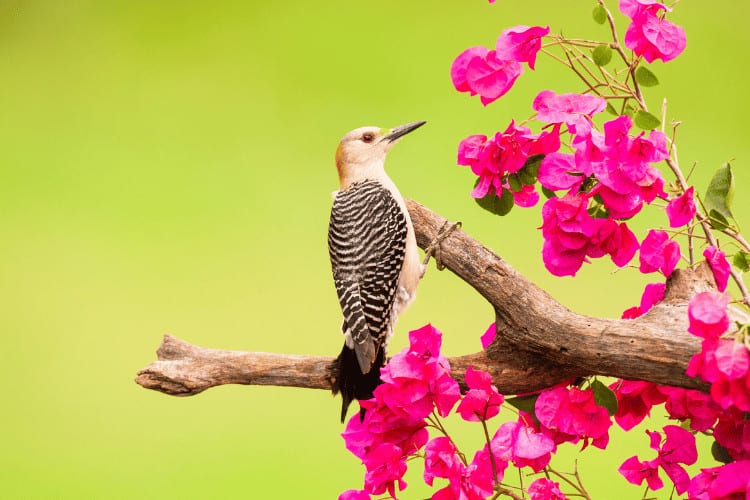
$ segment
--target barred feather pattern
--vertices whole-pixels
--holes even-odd
[[[353,398],[361,399],[369,397],[379,382],[379,368],[385,361],[385,346],[392,330],[393,310],[400,274],[404,261],[407,233],[407,219],[392,193],[377,180],[367,180],[352,184],[346,191],[337,192],[332,209],[328,237],[329,250],[335,285],[343,315],[342,331],[346,339],[342,354],[339,358],[338,382],[334,387],[334,392],[341,391],[345,401],[342,416]]]

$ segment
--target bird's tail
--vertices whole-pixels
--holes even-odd
[[[333,391],[334,395],[340,392],[342,396],[341,422],[344,422],[348,408],[354,399],[360,400],[372,398],[374,389],[381,384],[380,375],[380,369],[384,362],[384,349],[379,349],[372,367],[368,373],[363,374],[360,367],[354,350],[348,348],[345,343],[340,354],[333,363]],[[364,419],[365,409],[360,409],[360,420]]]

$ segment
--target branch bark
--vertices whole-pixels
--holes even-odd
[[[675,271],[668,281],[665,300],[634,321],[589,317],[572,312],[512,268],[507,262],[457,228],[442,242],[440,256],[442,264],[477,290],[495,308],[497,337],[485,351],[449,359],[455,378],[463,385],[463,374],[469,365],[489,372],[500,393],[511,394],[535,391],[579,376],[599,374],[628,379],[646,380],[666,385],[705,389],[705,384],[684,374],[689,358],[700,350],[700,339],[687,333],[687,301],[697,292],[714,288],[713,278],[707,266]],[[197,347],[167,334],[157,352],[158,359],[138,373],[136,382],[146,388],[177,396],[193,395],[214,386],[226,384],[271,385],[323,389],[331,389],[329,366],[334,358],[220,350]],[[407,199],[419,246],[426,249],[449,221],[416,202]],[[750,323],[750,317],[741,310],[732,309],[733,320]]]

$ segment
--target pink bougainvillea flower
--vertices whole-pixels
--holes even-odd
[[[465,421],[480,421],[487,420],[497,415],[504,400],[503,396],[499,394],[496,388],[492,383],[492,379],[489,373],[479,370],[475,370],[470,365],[465,372],[465,379],[466,385],[470,388],[464,396],[456,410]]]
[[[493,322],[488,328],[485,332],[480,338],[481,342],[482,348],[485,349],[493,342],[496,336],[496,324]]]
[[[635,236],[625,223],[618,223],[610,218],[593,218],[588,211],[589,194],[571,191],[561,198],[550,198],[542,207],[542,233],[544,240],[542,255],[545,266],[554,276],[574,276],[588,257],[599,258],[608,254],[616,265],[621,267],[630,262],[639,246]]]
[[[547,269],[555,276],[574,276],[581,266],[586,258],[588,244],[596,229],[592,218],[587,211],[588,205],[588,198],[582,193],[564,195],[560,198],[551,198],[543,205],[542,212],[543,223],[541,228],[544,241],[542,252],[543,261]]]
[[[652,283],[646,285],[643,292],[639,306],[632,307],[623,312],[622,319],[633,319],[642,315],[649,311],[654,305],[663,300],[666,288],[666,283]]]
[[[469,92],[472,96],[477,94],[469,85],[466,74],[469,62],[475,58],[484,58],[490,50],[485,47],[481,46],[475,46],[467,49],[457,56],[453,62],[451,68],[451,79],[457,91],[462,92]]]
[[[729,324],[729,320],[726,309],[729,302],[729,296],[725,294],[721,294],[714,292],[701,292],[693,297],[689,302],[688,311],[689,324],[688,331],[697,336],[707,339],[716,339],[728,329]]]
[[[582,171],[577,167],[574,155],[563,153],[555,152],[545,156],[540,165],[538,173],[538,179],[542,186],[553,191],[564,190],[573,190],[577,191],[584,181],[585,177]]]
[[[509,460],[501,458],[496,451],[493,451],[493,455],[495,466],[493,475],[493,468],[489,450],[486,444],[482,449],[478,450],[475,454],[472,461],[467,468],[466,474],[469,488],[465,487],[461,489],[469,494],[465,496],[455,496],[456,500],[467,498],[473,500],[483,499],[491,496],[494,491],[495,483],[501,483]]]
[[[483,105],[487,105],[507,93],[522,72],[522,66],[517,62],[510,60],[504,60],[498,57],[495,51],[479,46],[468,48],[456,57],[451,67],[451,77],[454,87],[460,92],[469,92],[472,96],[478,94]]]
[[[711,383],[710,396],[723,410],[734,409],[745,412],[750,412],[750,353],[745,345],[732,339],[726,339],[718,338],[722,331],[721,325],[726,324],[725,314],[716,320],[714,325],[696,327],[696,323],[692,319],[689,328],[694,334],[696,330],[706,336],[701,344],[701,351],[690,359],[687,369],[686,374],[693,377],[699,377],[703,380]],[[708,314],[717,315],[712,307]]]
[[[663,403],[667,398],[660,390],[659,386],[651,382],[641,381],[619,380],[609,386],[615,394],[618,402],[617,411],[615,415],[615,421],[624,430],[630,430],[650,415],[650,411],[653,406]]]
[[[670,227],[675,228],[688,224],[694,216],[696,212],[696,206],[694,196],[694,187],[692,186],[681,195],[670,200],[666,208],[666,212],[668,217]]]
[[[723,411],[713,431],[713,436],[717,443],[724,447],[732,458],[736,460],[750,460],[750,420],[746,418],[743,412],[737,410]]]
[[[541,470],[550,462],[551,454],[556,448],[554,441],[548,436],[538,431],[532,426],[526,423],[526,419],[530,420],[530,416],[522,414],[517,422],[509,422],[502,424],[491,440],[491,448],[495,457],[506,463],[512,461],[516,467],[529,466],[535,473]]]
[[[535,68],[535,62],[538,51],[541,49],[541,38],[549,33],[549,27],[540,27],[516,26],[503,31],[497,40],[496,45],[497,56],[502,59],[520,62],[527,62],[532,70]]]
[[[704,340],[702,344],[702,351],[691,359],[686,372],[692,376],[697,375],[711,383],[710,395],[722,409],[735,409],[745,412],[750,412],[750,353],[745,345],[732,339],[720,339],[718,340]]]
[[[460,397],[459,385],[450,375],[450,366],[444,356],[440,355],[441,333],[430,324],[409,333],[410,345],[392,358],[381,371],[382,384],[375,389],[373,399],[359,402],[365,411],[363,420],[356,414],[350,419],[342,436],[348,449],[363,462],[366,468],[365,489],[369,494],[380,495],[387,491],[394,499],[396,490],[405,487],[402,477],[406,467],[406,458],[420,450],[428,442],[425,417],[435,411],[443,417],[447,416]]]
[[[690,429],[699,432],[703,432],[714,426],[720,411],[718,405],[712,400],[711,396],[700,391],[674,387],[661,386],[658,390],[666,396],[665,408],[671,419],[682,421],[689,421]]]
[[[711,268],[716,284],[718,291],[723,292],[726,290],[730,273],[730,266],[723,251],[718,250],[715,246],[709,246],[704,250],[703,255]]]
[[[737,380],[745,377],[750,369],[750,354],[747,347],[742,343],[729,339],[723,339],[719,344],[715,352],[715,357],[717,368],[728,380]]]
[[[695,435],[679,426],[673,425],[668,425],[663,428],[666,437],[662,446],[659,452],[660,465],[673,482],[676,490],[680,495],[687,490],[689,483],[689,477],[686,471],[680,464],[691,465],[695,463],[698,457],[695,440]]]
[[[589,442],[598,448],[605,449],[609,439],[608,431],[612,424],[607,409],[596,404],[592,389],[583,390],[573,387],[555,387],[541,392],[535,404],[535,414],[541,425],[541,431],[552,438],[556,444],[564,442],[576,443],[581,439],[586,447]]]
[[[355,490],[351,489],[353,490],[348,490],[343,492],[339,495],[338,500],[370,500],[371,496],[367,491],[363,490]]]
[[[504,186],[513,192],[514,204],[523,208],[527,208],[535,206],[538,202],[540,198],[539,193],[536,192],[534,185],[523,185],[520,191],[514,191],[508,186]]]
[[[498,57],[495,51],[490,51],[483,57],[476,57],[470,60],[466,70],[466,78],[469,87],[474,93],[478,94],[483,105],[487,105],[506,94],[511,88],[522,72],[522,68],[520,64],[514,61],[503,60]]]
[[[657,59],[667,62],[679,56],[686,47],[686,38],[684,29],[663,18],[658,15],[659,7],[652,5],[639,8],[632,17],[632,22],[628,27],[624,39],[626,47],[634,51],[635,55],[642,56],[650,63]]]
[[[461,462],[457,454],[457,450],[448,437],[442,436],[433,439],[425,446],[425,458],[424,479],[427,484],[431,486],[433,485],[434,478],[450,478],[456,474],[456,470],[461,468]]]
[[[649,273],[657,271],[661,271],[666,277],[670,276],[680,258],[680,252],[679,245],[675,240],[670,240],[668,235],[665,231],[657,230],[650,230],[641,244],[640,253],[640,266],[639,268],[642,273]]]
[[[639,248],[639,244],[635,235],[628,227],[625,222],[619,223],[610,218],[606,219],[595,219],[597,229],[592,238],[587,253],[589,257],[597,258],[606,255],[610,256],[613,263],[619,267],[623,267],[629,263]]]
[[[659,10],[665,10],[670,13],[670,8],[656,0],[619,0],[619,10],[624,14],[632,19],[641,9],[651,6]]]
[[[531,185],[525,185],[516,192],[509,186],[508,175],[518,172],[533,155],[550,153],[560,148],[559,127],[534,135],[529,128],[517,126],[512,120],[504,132],[497,132],[492,138],[482,135],[472,135],[462,140],[458,147],[457,164],[464,166],[469,166],[474,174],[479,177],[478,182],[471,194],[473,198],[482,198],[488,195],[502,196],[504,191],[512,191],[516,205],[526,207],[537,204],[539,196]]]
[[[590,164],[590,170],[599,182],[593,191],[600,196],[611,217],[617,219],[624,219],[632,217],[640,211],[644,203],[650,203],[656,198],[667,198],[663,189],[664,181],[659,171],[651,164],[664,160],[667,156],[666,141],[664,134],[658,131],[651,131],[647,137],[642,133],[635,137],[628,136],[633,122],[626,114],[604,124],[604,135],[593,129],[586,138],[574,140],[577,164]]]
[[[527,490],[530,500],[568,500],[568,498],[561,492],[559,483],[558,483],[546,478],[539,478],[532,482],[529,486]]]
[[[661,435],[657,432],[647,431],[651,442],[650,447],[658,452],[657,458],[643,463],[635,456],[631,457],[624,462],[618,470],[630,483],[640,485],[645,480],[650,490],[657,490],[663,487],[663,483],[658,474],[658,468],[661,467],[674,483],[677,493],[681,494],[687,491],[690,480],[687,473],[681,464],[691,465],[697,461],[697,451],[693,434],[678,426],[672,425],[664,426],[665,440],[661,443]]]
[[[579,128],[586,130],[590,129],[591,117],[606,108],[606,101],[600,97],[588,94],[557,94],[551,90],[543,90],[535,98],[531,107],[537,112],[537,120],[549,123],[565,123],[572,133],[580,133]]]
[[[375,448],[367,455],[365,463],[367,470],[365,477],[365,490],[374,495],[382,495],[387,491],[391,498],[396,498],[395,492],[397,486],[399,491],[403,490],[406,486],[405,482],[402,478],[407,468],[402,450],[398,447],[392,444],[383,443],[379,445]]]
[[[625,479],[632,484],[641,485],[645,479],[649,488],[654,491],[663,488],[663,482],[658,473],[658,464],[657,460],[652,460],[643,462],[639,460],[637,456],[632,456],[622,463],[618,470]]]
[[[698,500],[724,500],[745,499],[750,496],[750,460],[740,460],[717,467],[704,469],[691,480],[688,492],[688,498]]]
[[[459,144],[457,161],[458,165],[470,166],[473,163],[478,162],[482,157],[482,151],[488,139],[486,135],[471,135],[462,140]]]

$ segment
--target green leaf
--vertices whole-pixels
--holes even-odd
[[[646,111],[642,110],[638,110],[635,114],[634,121],[636,125],[640,128],[644,130],[651,130],[656,128],[661,124],[660,120],[652,114]]]
[[[605,66],[611,61],[613,52],[611,48],[606,44],[602,44],[593,49],[592,53],[592,57],[594,62],[597,66]]]
[[[556,198],[557,196],[555,192],[543,186],[541,190],[545,197],[548,199],[552,198]]]
[[[739,251],[733,256],[732,263],[734,266],[743,272],[747,272],[750,268],[750,254],[743,251]]]
[[[505,402],[518,409],[527,413],[534,415],[534,410],[536,401],[538,398],[538,394],[534,394],[536,395],[510,397],[505,399]]]
[[[729,227],[729,220],[734,218],[731,211],[731,205],[733,200],[734,190],[734,180],[731,165],[727,162],[718,169],[714,174],[708,186],[704,200],[704,204],[710,218],[712,226],[717,229],[724,229]]]
[[[519,180],[525,185],[532,185],[536,182],[539,168],[544,156],[543,154],[531,155],[526,161],[523,167],[518,172]]]
[[[590,384],[593,391],[595,403],[600,406],[606,408],[610,416],[612,416],[617,412],[618,404],[615,393],[608,387],[599,380],[595,380]]]
[[[494,193],[489,193],[483,198],[475,200],[482,208],[496,215],[504,216],[510,212],[514,205],[514,201],[512,193],[506,189],[502,189],[502,195],[499,199]]]
[[[713,228],[720,231],[730,228],[730,223],[721,213],[716,210],[709,210],[709,221],[712,227]]]
[[[535,177],[538,172],[541,163],[545,156],[544,154],[536,154],[528,157],[523,167],[521,168],[528,169],[532,169]]]
[[[715,441],[711,445],[711,453],[714,459],[718,462],[726,464],[732,462],[733,458],[729,454],[728,450]]]
[[[635,114],[636,110],[634,106],[631,102],[627,102],[624,107],[623,113],[621,114],[630,116],[632,118]]]
[[[595,22],[599,24],[604,24],[607,19],[606,11],[602,5],[596,5],[592,12],[592,17]]]
[[[520,177],[517,173],[509,174],[507,178],[508,184],[513,192],[517,192],[522,190],[523,186]]]
[[[655,74],[648,69],[644,66],[639,66],[635,73],[635,78],[637,82],[641,85],[645,87],[650,87],[658,85],[659,81]]]
[[[619,116],[619,114],[615,108],[612,104],[611,101],[607,101],[606,110],[609,113],[615,116]]]

